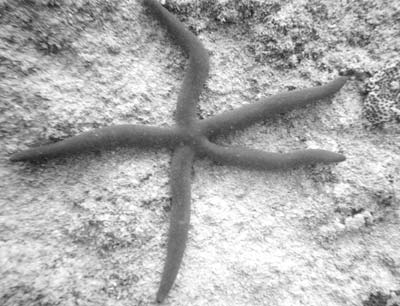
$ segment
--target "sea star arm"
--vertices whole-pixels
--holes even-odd
[[[157,302],[162,302],[167,295],[174,282],[178,272],[186,245],[186,241],[189,227],[190,211],[190,171],[194,155],[193,149],[188,146],[178,147],[173,154],[172,163],[171,188],[172,190],[172,204],[167,249],[167,256],[157,297]],[[199,40],[189,31],[170,13],[155,0],[146,0],[144,3],[148,6],[156,17],[167,29],[172,34],[176,41],[184,50],[189,56],[189,63],[178,98],[175,118],[178,126],[184,130],[191,131],[195,123],[195,112],[197,103],[204,83],[208,75],[209,69],[209,62],[207,52]]]
[[[45,159],[92,151],[107,149],[118,147],[127,147],[131,146],[142,147],[173,147],[181,140],[180,131],[176,128],[163,128],[140,125],[116,125],[118,126],[107,127],[98,129],[77,135],[55,143],[41,146],[22,151],[11,155],[10,161],[38,161]]]
[[[201,129],[207,136],[222,135],[239,129],[243,129],[257,122],[265,119],[278,113],[286,112],[296,108],[302,107],[308,104],[312,103],[336,93],[345,83],[347,81],[347,77],[340,77],[325,85],[306,89],[297,90],[279,94],[265,98],[256,103],[243,106],[237,109],[220,114],[208,119],[201,120],[199,124]]]
[[[155,0],[145,0],[145,4],[151,9],[151,11],[156,17],[167,29],[172,35],[176,41],[184,50],[189,56],[189,63],[178,98],[176,114],[176,120],[178,125],[183,126],[190,126],[195,120],[195,112],[197,103],[204,83],[208,75],[209,69],[209,61],[207,52],[199,40],[188,30],[178,20]]]
[[[161,303],[164,300],[172,286],[178,273],[186,245],[188,234],[190,218],[190,197],[191,172],[194,155],[193,149],[188,146],[178,146],[175,150],[173,155],[171,167],[171,186],[172,198],[169,229],[167,251],[167,256],[157,296],[157,302]]]
[[[203,141],[202,146],[202,154],[204,154],[215,162],[222,164],[233,165],[258,170],[264,170],[287,169],[294,168],[299,166],[320,163],[331,163],[344,161],[345,157],[341,154],[336,153],[324,150],[313,149],[311,150],[300,150],[288,153],[276,153],[266,152],[254,149],[250,149],[239,147],[225,147],[217,145],[208,141]]]

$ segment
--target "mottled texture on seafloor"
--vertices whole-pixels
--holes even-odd
[[[164,305],[185,306],[215,305],[340,306],[392,306],[400,303],[400,126],[397,117],[400,81],[392,71],[400,61],[400,6],[394,1],[264,0],[235,1],[231,0],[185,1],[170,0],[161,2],[196,34],[209,52],[211,68],[197,111],[199,118],[205,118],[280,92],[324,84],[341,74],[352,75],[351,80],[333,97],[316,105],[279,116],[231,136],[216,140],[218,144],[236,145],[277,152],[318,148],[343,153],[348,159],[337,165],[308,167],[284,172],[261,172],[214,165],[208,160],[196,160],[193,170],[191,224],[188,245],[178,277]],[[155,20],[145,11],[142,0],[101,1],[93,0],[0,0],[0,305],[107,305],[112,306],[153,305],[164,261],[170,206],[169,187],[170,151],[163,150],[124,149],[54,160],[44,164],[12,163],[7,159],[13,152],[62,139],[95,128],[116,124],[172,125],[177,96],[181,85],[186,59]],[[395,112],[385,116],[370,114],[383,105],[369,105],[383,100]]]

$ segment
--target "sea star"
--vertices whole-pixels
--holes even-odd
[[[331,95],[338,91],[346,83],[347,77],[341,77],[323,86],[288,92],[265,98],[256,103],[203,120],[196,120],[195,115],[195,108],[204,83],[208,75],[209,67],[208,55],[201,42],[172,15],[155,0],[145,0],[145,4],[174,37],[177,42],[189,56],[189,63],[178,99],[176,115],[176,125],[168,128],[138,125],[120,125],[98,129],[54,143],[30,149],[13,154],[10,158],[13,161],[34,161],[90,151],[114,148],[120,146],[153,147],[151,148],[166,147],[173,149],[171,169],[171,184],[172,202],[166,260],[156,300],[162,303],[171,288],[177,275],[185,249],[190,219],[190,174],[195,156],[206,156],[218,163],[235,165],[255,169],[286,169],[308,164],[341,162],[346,159],[343,155],[325,150],[302,150],[285,154],[271,153],[253,149],[225,147],[217,145],[208,140],[215,136],[224,135],[246,127],[273,115],[301,107]]]

